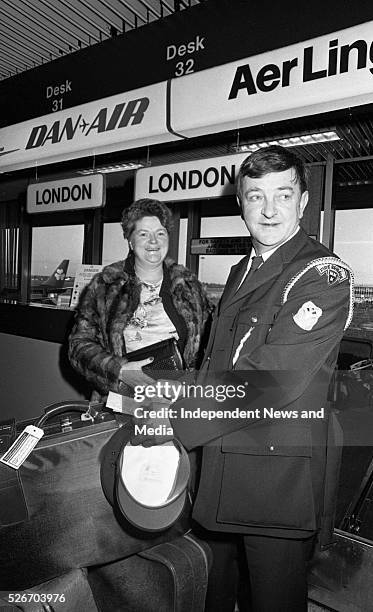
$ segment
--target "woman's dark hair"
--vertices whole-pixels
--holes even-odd
[[[253,153],[243,161],[238,174],[237,183],[237,194],[241,198],[242,179],[246,176],[252,178],[259,178],[271,172],[281,172],[289,169],[294,168],[296,176],[299,182],[301,193],[307,190],[308,172],[302,159],[287,148],[282,147],[278,145],[272,145],[264,148],[261,148]]]
[[[136,222],[146,216],[153,216],[158,217],[162,226],[166,229],[169,235],[173,225],[172,213],[169,208],[163,203],[157,200],[144,198],[134,201],[129,207],[124,209],[122,214],[121,223],[123,234],[126,239],[129,239],[134,229]]]

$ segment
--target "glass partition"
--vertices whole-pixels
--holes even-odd
[[[199,256],[199,280],[203,283],[210,298],[215,302],[219,300],[222,293],[231,268],[234,265],[244,256],[243,254],[231,255],[226,254],[222,255],[212,255],[208,254]],[[217,237],[230,237],[249,236],[248,231],[242,219],[239,215],[233,216],[201,217],[200,238]]]
[[[60,226],[32,227],[31,275],[30,292],[30,304],[41,304],[48,306],[68,307],[69,305],[76,272],[82,261],[84,230],[84,225],[64,225]]]
[[[128,242],[124,239],[122,229],[119,221],[116,222],[104,223],[103,232],[103,240],[102,263],[104,267],[114,262],[122,260],[126,258],[128,254]]]

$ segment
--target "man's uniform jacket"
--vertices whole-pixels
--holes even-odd
[[[208,346],[198,382],[224,380],[225,372],[246,371],[262,387],[260,396],[246,399],[245,408],[264,407],[297,412],[299,418],[210,419],[180,418],[180,406],[188,408],[198,405],[190,400],[180,400],[176,405],[179,415],[171,421],[175,434],[188,449],[203,446],[201,475],[193,516],[202,526],[214,531],[225,531],[290,538],[305,538],[320,530],[321,544],[329,543],[331,537],[339,467],[340,447],[336,446],[340,430],[334,415],[329,414],[327,394],[342,335],[352,316],[352,279],[350,269],[326,248],[300,231],[283,245],[237,290],[247,268],[248,256],[233,266],[213,322]],[[326,418],[300,418],[302,411],[323,409]],[[209,400],[207,408],[224,409],[227,405]],[[281,378],[284,371],[290,372],[290,377]]]

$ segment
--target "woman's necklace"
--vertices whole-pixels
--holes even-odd
[[[159,289],[162,283],[163,279],[163,276],[160,280],[155,283],[146,281],[139,279],[142,286],[149,290],[149,291],[154,292],[158,290],[156,289]]]
[[[131,320],[131,324],[137,327],[143,328],[148,326],[148,318],[150,314],[150,308],[160,302],[163,299],[159,296],[159,292],[163,279],[163,277],[155,283],[148,282],[143,280],[138,277],[142,287],[141,292],[140,302]]]

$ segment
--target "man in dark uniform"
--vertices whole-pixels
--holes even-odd
[[[339,343],[351,317],[352,293],[351,269],[325,247],[309,237],[299,226],[308,198],[305,168],[302,161],[288,149],[270,145],[255,152],[244,161],[239,172],[237,195],[243,218],[252,238],[252,251],[232,268],[221,300],[216,312],[199,380],[218,380],[217,372],[247,371],[255,374],[260,388],[262,374],[273,373],[271,389],[261,389],[260,403],[255,397],[247,406],[273,407],[281,415],[250,420],[173,418],[172,425],[175,434],[188,449],[203,447],[201,474],[193,516],[209,535],[216,553],[210,590],[220,589],[220,595],[209,594],[208,610],[234,610],[235,592],[228,592],[227,576],[232,574],[232,557],[226,554],[234,549],[238,541],[242,542],[249,570],[251,607],[254,612],[304,612],[307,608],[306,568],[317,534],[321,544],[330,544],[339,465],[335,444],[338,429],[334,416],[328,414],[327,391],[336,360]],[[187,399],[174,404],[175,409],[189,404]],[[290,379],[280,377],[283,372],[293,373]]]

